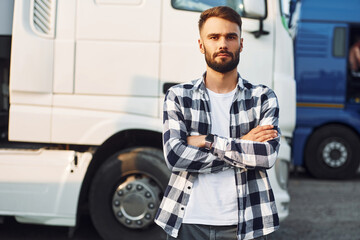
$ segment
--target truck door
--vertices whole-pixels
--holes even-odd
[[[320,23],[306,22],[300,22],[296,42],[296,49],[295,70],[297,85],[297,98],[298,106],[311,106],[308,104],[331,104],[328,106],[337,106],[344,105],[346,100],[346,63],[347,65],[345,42],[347,29],[345,24]]]
[[[75,70],[75,94],[102,95],[131,96],[144,96],[153,97],[158,96],[159,58],[160,25],[161,7],[160,0],[83,0],[78,1],[76,18],[76,47]]]

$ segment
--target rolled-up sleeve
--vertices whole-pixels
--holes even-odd
[[[215,136],[212,152],[213,154],[226,162],[236,167],[252,169],[257,168],[262,168],[269,169],[275,164],[280,146],[280,140],[281,132],[278,126],[279,112],[279,108],[277,98],[275,94],[272,90],[268,89],[261,97],[261,108],[259,126],[268,125],[273,125],[278,132],[278,136],[270,141],[264,142],[257,142],[235,138],[227,138]]]
[[[183,111],[181,104],[181,96],[175,93],[173,89],[169,89],[165,97],[163,111],[163,141],[165,158],[167,165],[171,171],[175,172],[180,171],[184,171],[200,173],[208,173],[221,171],[230,167],[229,165],[212,154],[209,154],[209,151],[205,149],[192,146],[187,144],[187,138],[189,134],[185,122]]]

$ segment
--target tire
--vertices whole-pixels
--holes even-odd
[[[108,240],[113,240],[144,239],[153,240],[166,239],[166,235],[164,231],[153,222],[154,218],[170,176],[170,172],[165,163],[163,155],[160,150],[151,148],[135,148],[118,152],[105,161],[96,173],[90,188],[89,199],[89,208],[91,218],[96,229],[102,238]]]
[[[314,132],[307,143],[305,151],[305,164],[307,169],[312,176],[322,179],[347,179],[355,176],[360,163],[360,142],[358,136],[349,128],[339,125],[328,125]]]

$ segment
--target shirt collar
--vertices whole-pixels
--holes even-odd
[[[206,92],[206,88],[205,81],[206,72],[205,71],[201,78],[197,81],[195,85],[195,89],[196,89],[202,92]],[[243,80],[241,76],[238,72],[238,79],[237,86],[239,91],[243,90],[244,88],[244,82],[243,84],[244,78]]]

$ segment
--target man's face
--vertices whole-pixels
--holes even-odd
[[[240,30],[237,24],[221,18],[215,17],[210,17],[204,24],[200,32],[199,46],[202,53],[205,54],[205,59],[208,66],[212,69],[216,71],[221,73],[225,73],[231,71],[236,68],[239,62],[239,56],[242,49],[242,39],[240,36]]]

